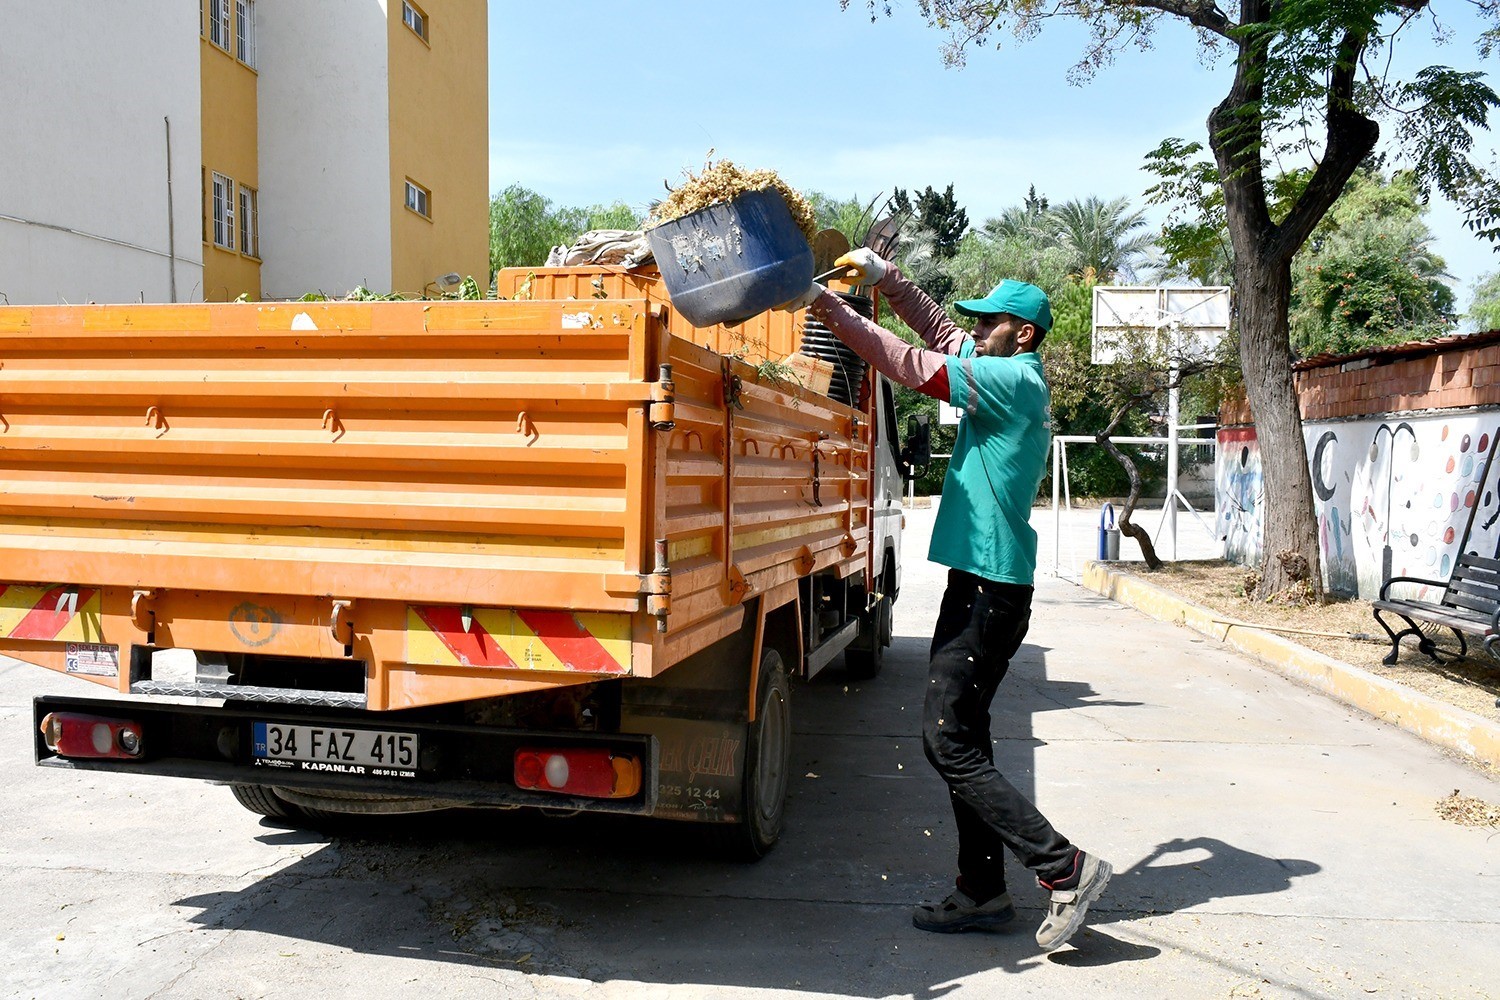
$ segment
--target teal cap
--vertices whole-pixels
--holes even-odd
[[[954,303],[956,309],[964,315],[973,316],[1007,313],[1032,323],[1046,333],[1054,323],[1047,294],[1035,285],[1006,278],[984,298],[958,301]]]

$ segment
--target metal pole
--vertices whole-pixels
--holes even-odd
[[[1061,441],[1053,438],[1053,491],[1052,502],[1054,517],[1054,553],[1053,576],[1060,575],[1061,510],[1059,504],[1059,500],[1061,469],[1061,456],[1063,445]]]
[[[1178,433],[1179,411],[1179,391],[1177,387],[1178,373],[1175,369],[1172,373],[1172,386],[1169,391],[1167,487],[1166,503],[1167,507],[1166,519],[1168,552],[1168,559],[1175,561],[1177,557],[1177,522],[1179,455]]]
[[[170,302],[177,303],[175,239],[171,152],[170,117],[164,117],[166,136],[166,166],[168,237],[169,286]]]

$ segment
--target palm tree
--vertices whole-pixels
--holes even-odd
[[[982,234],[996,241],[1014,239],[1044,245],[1051,243],[1053,238],[1047,223],[1049,204],[1047,197],[1037,195],[1034,185],[1031,185],[1024,203],[1007,207],[999,217],[986,220],[980,230]]]
[[[1045,222],[1057,243],[1068,255],[1070,273],[1086,277],[1091,275],[1099,282],[1113,282],[1119,279],[1134,280],[1137,265],[1143,261],[1154,242],[1152,234],[1140,232],[1146,225],[1143,211],[1130,212],[1128,200],[1122,197],[1106,202],[1094,195],[1082,201],[1072,200],[1048,211]]]

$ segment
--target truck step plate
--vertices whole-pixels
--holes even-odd
[[[420,740],[417,734],[388,731],[321,727],[275,722],[253,722],[252,756],[257,764],[264,766],[382,777],[410,777],[415,775],[419,758]]]

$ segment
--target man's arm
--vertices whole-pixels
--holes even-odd
[[[949,401],[950,393],[947,369],[947,355],[936,350],[925,350],[910,344],[855,312],[835,294],[823,289],[808,307],[829,329],[873,367],[894,381],[944,402]]]
[[[929,349],[946,354],[957,354],[969,335],[948,317],[944,309],[901,273],[896,265],[887,263],[885,272],[876,286],[885,297],[894,312],[922,337]]]

